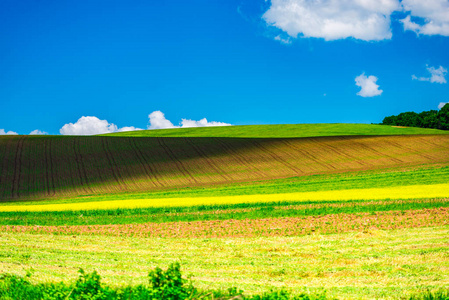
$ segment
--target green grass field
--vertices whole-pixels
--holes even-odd
[[[449,286],[449,256],[447,251],[449,226],[442,227],[361,232],[327,235],[313,235],[293,237],[204,239],[168,239],[127,237],[42,235],[13,233],[2,233],[0,237],[1,271],[23,275],[27,272],[33,273],[31,279],[35,282],[75,280],[80,265],[87,271],[98,270],[105,282],[113,285],[145,283],[147,279],[147,271],[157,266],[165,268],[172,262],[181,261],[184,272],[192,275],[196,285],[203,288],[224,288],[237,286],[250,293],[265,291],[271,288],[288,288],[297,291],[321,291],[326,288],[328,295],[345,299],[395,299],[422,290]]]
[[[222,127],[177,128],[172,129],[150,130],[136,131],[107,134],[108,136],[151,137],[221,137],[244,138],[290,138],[309,137],[332,136],[361,135],[402,135],[425,134],[449,134],[449,131],[411,127],[399,127],[384,125],[360,124],[348,124],[336,123],[334,124],[293,124],[271,125],[226,126]]]
[[[80,267],[89,272],[97,269],[106,284],[116,286],[145,283],[149,271],[157,266],[165,268],[173,262],[181,262],[185,274],[192,274],[195,285],[203,289],[222,289],[236,286],[251,294],[285,287],[297,293],[327,291],[327,296],[342,299],[404,299],[415,293],[449,287],[449,135],[445,131],[358,124],[299,124],[295,125],[270,125],[140,131],[93,137],[0,137],[0,273],[31,274],[31,282],[74,281]]]

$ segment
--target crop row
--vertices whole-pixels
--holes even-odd
[[[132,224],[116,225],[90,225],[68,226],[16,226],[12,225],[0,226],[0,231],[11,232],[20,232],[43,233],[74,235],[80,234],[89,235],[105,235],[151,237],[182,238],[213,238],[236,237],[285,236],[295,236],[315,233],[324,234],[357,231],[364,231],[372,229],[393,229],[423,227],[449,225],[449,207],[431,209],[395,211],[368,213],[346,214],[336,214],[321,216],[313,216],[305,217],[231,220],[180,222]]]
[[[69,202],[65,203],[52,204],[48,203],[32,205],[19,205],[21,204],[0,206],[0,211],[53,211],[76,210],[104,210],[119,209],[157,207],[178,207],[182,206],[219,205],[246,203],[258,203],[281,202],[288,201],[292,202],[317,201],[329,200],[340,201],[395,199],[438,198],[449,197],[449,183],[444,184],[400,186],[377,188],[353,189],[295,193],[287,193],[256,195],[241,195],[209,197],[193,197],[177,198],[141,199],[84,202],[74,203]]]
[[[439,208],[440,207],[449,207],[449,197],[440,199],[423,199],[368,201],[348,201],[342,202],[328,201],[296,203],[292,202],[248,203],[229,205],[219,205],[184,207],[156,207],[133,209],[68,211],[32,212],[0,212],[0,225],[90,225],[113,224],[146,223],[188,222],[197,221],[258,219],[273,218],[296,217],[319,216],[344,213],[348,214],[364,212],[368,213],[384,211]]]
[[[247,139],[225,138],[169,138],[103,137],[99,136],[83,137],[68,137],[64,136],[42,137],[0,137],[0,200],[54,198],[97,194],[161,190],[169,188],[196,187],[319,174],[329,174],[345,172],[419,166],[426,164],[447,164],[449,155],[449,134],[429,136],[329,137],[293,139]]]

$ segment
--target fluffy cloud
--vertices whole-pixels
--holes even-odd
[[[29,133],[29,135],[45,135],[49,133],[36,129]]]
[[[6,132],[4,129],[0,129],[0,135],[18,135],[18,133],[11,131]]]
[[[361,90],[356,94],[363,97],[370,97],[377,96],[382,94],[383,90],[379,90],[379,85],[376,84],[378,78],[372,75],[367,77],[364,73],[355,78],[355,81],[357,86],[361,87]]]
[[[449,103],[449,102],[440,102],[438,106],[438,109],[442,109],[445,105]]]
[[[128,127],[118,128],[115,124],[111,123],[106,120],[101,120],[94,116],[83,116],[75,123],[71,123],[65,124],[60,130],[61,135],[90,135],[110,133],[117,132],[129,131],[138,130],[143,130],[132,126]]]
[[[128,127],[123,127],[118,129],[117,132],[135,131],[139,130],[143,130],[144,129],[133,127],[135,126],[126,126]]]
[[[416,32],[417,34],[432,35],[438,35],[449,36],[449,2],[446,0],[403,0],[401,4],[404,10],[411,13],[406,18],[401,20],[405,30],[410,30]],[[413,22],[412,17],[419,18],[420,22],[419,23]]]
[[[167,119],[166,119],[164,114],[160,111],[155,111],[148,115],[150,125],[146,128],[151,129],[158,129],[175,128],[180,126],[175,126]]]
[[[194,120],[186,119],[182,119],[180,126],[175,126],[170,120],[166,119],[164,114],[160,111],[153,111],[149,116],[149,122],[148,129],[159,129],[178,128],[199,127],[222,126],[228,126],[232,125],[227,123],[221,122],[217,122],[213,121],[209,122],[206,118],[204,118],[198,121]]]
[[[292,37],[298,37],[296,36],[323,38],[326,40],[331,40],[342,39],[350,37],[357,39],[368,41],[390,39],[392,35],[390,25],[390,16],[394,11],[399,9],[400,5],[398,0],[272,0],[270,9],[264,13],[263,18],[269,25],[274,26],[282,30]]]
[[[109,124],[107,120],[101,120],[94,116],[83,116],[75,123],[71,123],[65,124],[60,130],[61,135],[89,135],[102,134],[116,132],[118,129],[116,125],[110,122]]]
[[[182,119],[182,123],[181,121],[182,126],[180,127],[203,127],[222,126],[231,126],[231,124],[222,122],[216,122],[214,121],[208,122],[206,118],[204,118],[198,121],[186,119]]]
[[[432,83],[438,83],[442,84],[447,82],[445,78],[446,72],[447,74],[447,69],[446,69],[441,66],[437,69],[433,67],[426,67],[427,71],[432,75],[429,77],[417,77],[416,75],[412,75],[412,79],[415,80],[424,81],[428,81]]]

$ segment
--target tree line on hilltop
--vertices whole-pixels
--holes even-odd
[[[388,116],[384,118],[381,124],[384,125],[403,126],[410,127],[431,128],[445,130],[449,130],[449,105],[445,105],[438,111],[436,110],[424,111],[420,113],[412,112],[404,112],[397,115]]]

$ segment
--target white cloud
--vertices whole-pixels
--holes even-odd
[[[142,130],[144,129],[133,127],[135,126],[128,126],[126,127],[127,126],[120,128],[116,131],[119,132],[134,131]]]
[[[36,129],[29,133],[29,135],[46,135],[49,133]]]
[[[210,122],[205,118],[198,121],[194,120],[186,119],[182,119],[180,126],[175,126],[172,122],[165,118],[165,114],[160,111],[153,111],[149,116],[149,122],[148,129],[159,129],[178,128],[199,127],[222,126],[232,126],[228,123],[212,121]]]
[[[180,126],[175,126],[167,119],[166,119],[164,114],[160,111],[155,111],[148,115],[150,125],[146,128],[151,129],[158,129],[175,128]]]
[[[284,44],[291,44],[291,42],[290,37],[286,38],[283,38],[279,35],[273,38],[277,41],[279,41]]]
[[[437,69],[433,67],[426,67],[427,71],[432,75],[429,77],[417,77],[416,75],[412,75],[412,80],[427,81],[431,82],[432,83],[438,83],[442,84],[447,82],[445,78],[446,72],[447,74],[447,69],[446,69],[441,66]]]
[[[355,80],[357,86],[361,87],[361,90],[356,94],[363,97],[370,97],[377,96],[382,94],[383,90],[379,90],[379,85],[376,84],[376,83],[378,79],[376,76],[372,76],[372,75],[367,77],[363,72],[362,74],[356,77]]]
[[[90,135],[103,134],[117,132],[133,131],[138,130],[144,130],[133,126],[118,128],[114,123],[110,123],[106,120],[101,120],[94,116],[83,116],[75,123],[71,123],[65,124],[60,130],[61,135]]]
[[[6,132],[4,129],[0,129],[0,135],[18,135],[18,133],[11,131]]]
[[[71,123],[65,124],[60,130],[61,135],[89,135],[102,134],[116,132],[118,129],[116,125],[110,122],[109,124],[107,120],[101,120],[94,116],[83,116],[75,123]]]
[[[183,128],[190,127],[203,127],[222,126],[231,126],[231,124],[222,122],[216,122],[214,121],[208,122],[206,118],[204,118],[198,121],[187,119],[182,119],[182,121],[181,123]]]
[[[445,0],[403,0],[401,4],[404,10],[411,13],[406,18],[401,20],[404,26],[404,30],[410,30],[416,32],[417,34],[432,35],[438,35],[449,36],[449,1]],[[421,19],[419,23],[413,22],[411,16],[417,18]]]
[[[440,102],[438,106],[438,109],[442,109],[445,105],[449,103],[449,102]]]
[[[264,13],[263,18],[269,25],[274,26],[282,30],[292,37],[298,37],[296,36],[323,38],[326,40],[331,40],[342,39],[350,37],[357,39],[368,41],[390,39],[392,35],[390,25],[390,17],[392,13],[400,8],[399,0],[272,0],[270,9]]]

